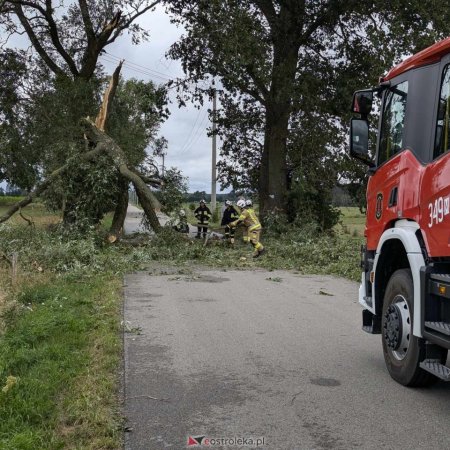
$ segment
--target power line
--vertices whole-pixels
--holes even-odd
[[[130,61],[123,59],[104,50],[104,54],[100,57],[106,62],[112,64],[116,64],[122,61],[123,66],[127,69],[151,77],[155,77],[165,81],[170,81],[176,77],[169,78],[170,75]],[[206,109],[200,122],[196,130],[195,129],[202,110],[200,108],[193,126],[190,131],[189,135],[178,154],[180,155],[190,150],[199,140],[206,124],[208,110]]]
[[[133,66],[139,69],[152,72],[161,77],[167,78],[169,80],[175,77],[172,76],[172,75],[164,73],[148,67],[138,64],[128,60],[125,60],[129,66]],[[106,51],[105,52],[106,54],[112,58],[117,60],[119,61],[123,59]]]
[[[204,126],[205,126],[208,119],[207,115],[207,111],[206,110],[202,120],[202,121],[199,126],[196,134],[189,145],[187,147],[183,152],[184,153],[190,150],[198,141],[202,135],[202,134],[205,130]]]
[[[186,140],[185,140],[183,145],[181,149],[180,148],[180,153],[183,153],[185,148],[190,140],[196,126],[199,118],[202,111],[203,110],[199,109],[194,123],[192,127]]]
[[[156,74],[151,73],[141,69],[136,68],[131,66],[125,61],[123,63],[123,67],[126,69],[134,71],[134,72],[149,76],[149,77],[158,78],[162,80],[163,81],[169,81],[169,79]],[[118,61],[111,59],[104,55],[101,55],[102,60],[111,64],[116,64],[120,61]]]
[[[198,141],[202,134],[205,130],[205,126],[207,121],[207,110],[201,120],[201,121],[193,135],[191,140],[187,143],[184,149],[181,153],[185,153],[189,151]]]
[[[133,70],[139,73],[142,73],[146,75],[151,76],[157,77],[165,81],[173,81],[178,79],[178,83],[173,83],[172,86],[166,88],[169,90],[177,88],[180,82],[185,81],[187,77],[183,80],[172,74],[167,74],[148,67],[144,66],[128,61],[124,60],[124,65],[128,66],[129,70]],[[113,60],[107,62],[114,63],[118,62],[123,60],[115,55],[113,55],[105,50],[104,51],[109,57]],[[100,55],[104,58],[105,58],[105,55]]]

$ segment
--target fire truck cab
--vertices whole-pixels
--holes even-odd
[[[450,37],[414,55],[389,71],[377,87],[354,92],[352,112],[359,115],[351,120],[350,154],[368,165],[367,211],[365,231],[366,244],[362,248],[362,277],[359,292],[359,302],[363,307],[363,331],[382,335],[382,347],[387,368],[392,378],[405,386],[421,386],[430,384],[439,379],[450,381],[450,368],[445,365],[450,343]],[[381,98],[380,113],[374,158],[369,150],[369,124],[374,94]]]

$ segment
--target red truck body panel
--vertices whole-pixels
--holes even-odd
[[[378,168],[374,175],[370,177],[367,192],[367,213],[365,235],[367,239],[367,250],[376,250],[380,238],[384,231],[392,226],[395,221],[401,218],[413,220],[419,223],[424,238],[429,257],[443,257],[450,256],[450,155],[446,154],[425,166],[418,161],[411,151],[405,150]],[[392,191],[396,186],[398,191],[397,201],[395,205],[390,206],[389,201]]]
[[[380,237],[386,229],[390,228],[394,221],[400,218],[419,221],[420,215],[419,185],[424,168],[409,150],[405,150],[394,157],[378,168],[374,175],[369,178],[367,193],[367,211],[365,235],[367,239],[367,250],[376,250]],[[391,193],[397,186],[397,204],[390,206],[389,203]]]
[[[421,214],[419,220],[419,224],[423,232],[429,255],[433,257],[441,257],[450,256],[450,204],[450,155],[446,153],[436,160],[432,162],[425,167],[421,178],[420,193],[420,208]]]
[[[386,76],[382,78],[382,81],[387,81],[411,69],[434,63],[440,60],[442,56],[450,52],[450,37],[449,37],[427,48],[408,58],[390,70]]]

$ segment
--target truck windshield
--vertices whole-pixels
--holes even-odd
[[[438,108],[438,112],[435,143],[434,152],[434,159],[449,150],[450,145],[449,140],[449,134],[450,98],[450,67],[448,64],[444,70],[444,74],[441,89]]]
[[[408,82],[406,81],[389,88],[385,95],[382,111],[382,119],[380,136],[378,160],[378,165],[380,165],[402,149],[404,124],[405,120],[406,104],[408,89]]]

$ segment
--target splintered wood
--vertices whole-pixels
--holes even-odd
[[[119,64],[115,70],[111,78],[109,85],[104,94],[103,101],[98,114],[95,121],[95,124],[98,129],[105,131],[106,123],[113,98],[118,84],[120,71],[123,63],[121,60]]]

